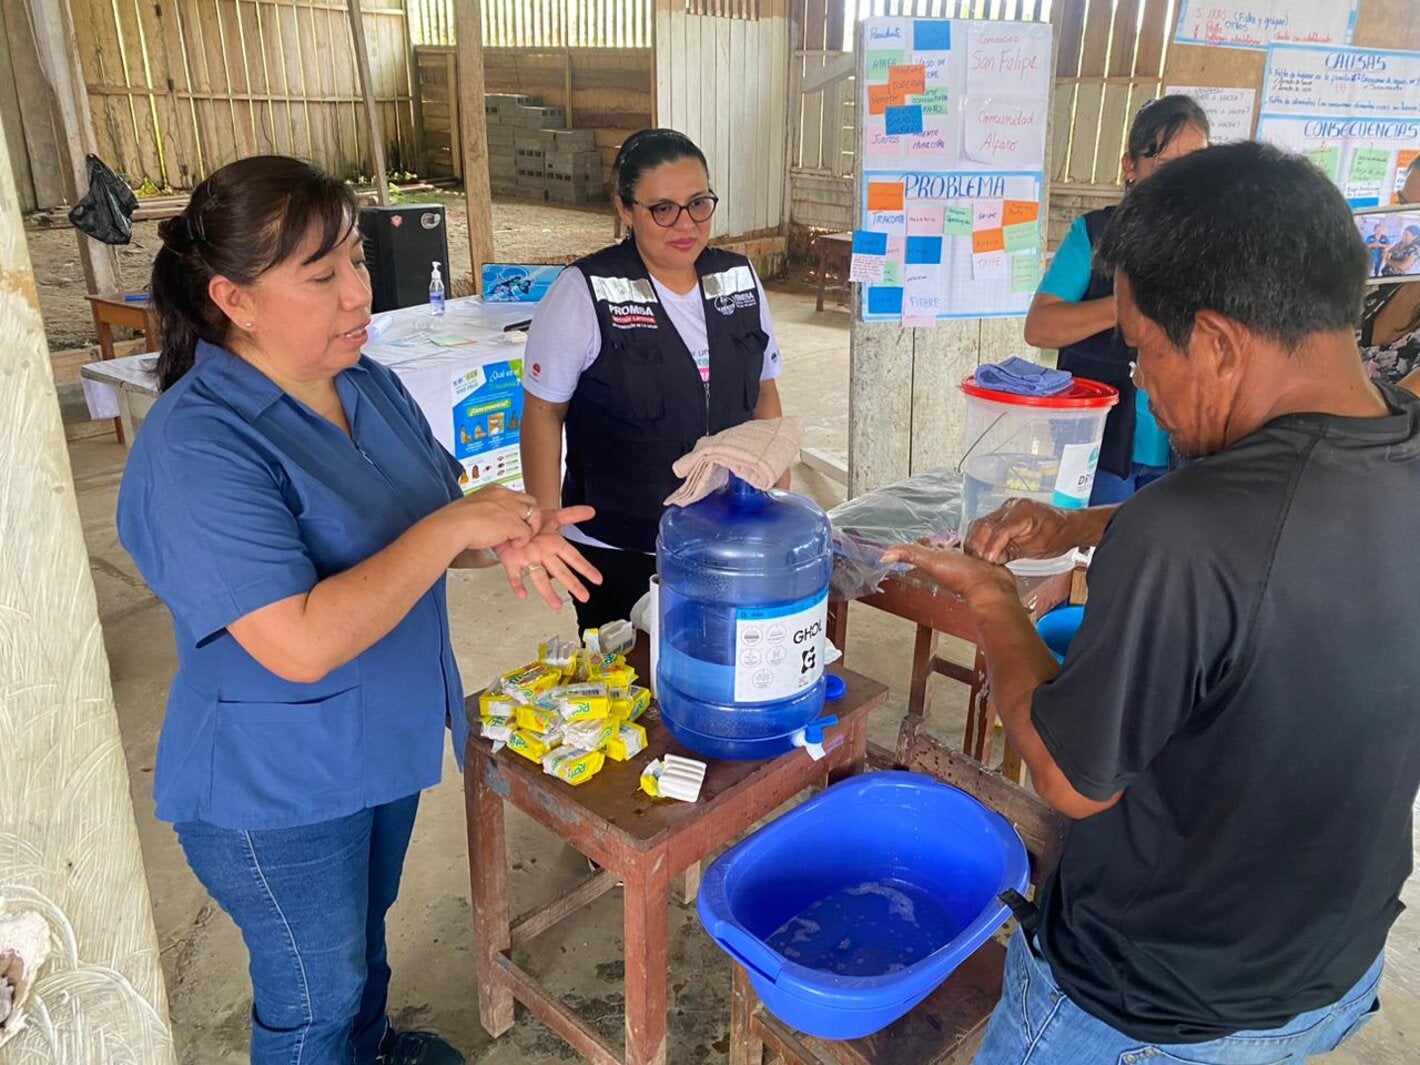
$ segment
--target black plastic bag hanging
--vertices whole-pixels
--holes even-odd
[[[69,212],[69,220],[77,229],[106,244],[117,245],[129,243],[132,232],[132,216],[139,203],[131,188],[94,154],[88,154],[87,159],[89,186],[87,193]]]

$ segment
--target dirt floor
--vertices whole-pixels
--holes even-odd
[[[175,663],[170,617],[147,589],[117,540],[112,516],[126,452],[109,438],[72,443],[71,458],[91,562],[182,1065],[241,1065],[246,1059],[250,998],[245,952],[236,928],[208,897],[187,868],[171,828],[153,817],[152,775],[155,744]],[[391,915],[392,1011],[397,1023],[440,1030],[477,1065],[534,1065],[579,1060],[573,1051],[521,1007],[513,1030],[494,1041],[480,1028],[477,1013],[463,792],[452,758],[447,757],[443,783],[424,794],[405,873],[402,895]],[[814,313],[812,296],[770,290],[769,303],[785,358],[781,389],[786,410],[804,416],[807,445],[843,455],[847,444],[848,313],[836,308]],[[621,1041],[623,997],[621,893],[615,890],[517,952],[517,962],[544,980],[615,1046]],[[668,1061],[673,1065],[725,1062],[728,1055],[730,964],[703,932],[692,908],[671,905]],[[452,572],[449,590],[451,629],[466,688],[476,690],[551,633],[571,635],[571,617],[512,602],[501,574],[491,571]],[[1332,1065],[1400,1065],[1415,1062],[1420,1031],[1420,885],[1418,874],[1405,891],[1411,908],[1397,923],[1390,939],[1381,1015],[1344,1051],[1325,1060]],[[904,707],[914,634],[911,624],[861,606],[853,608],[846,662],[891,687],[889,702],[874,715],[869,733],[877,743],[891,744]],[[586,860],[529,819],[514,813],[507,822],[512,893],[516,910],[539,906],[587,876]],[[962,687],[936,680],[929,729],[946,738],[961,737],[965,711]],[[797,465],[793,487],[828,506],[841,499],[841,488]],[[543,233],[537,210],[499,206],[500,219],[525,219],[528,229]],[[606,238],[591,215],[584,237],[590,244]],[[555,246],[565,250],[573,239],[559,218]],[[964,661],[965,648],[957,645],[949,653]]]
[[[612,242],[614,233],[610,204],[593,205],[584,209],[513,201],[495,201],[493,211],[495,255],[502,261],[537,263],[567,262]],[[73,228],[31,230],[29,244],[51,351],[73,348],[96,342]],[[445,204],[449,234],[452,285],[450,295],[466,295],[472,292],[466,211],[462,193],[419,196],[419,202],[434,201]],[[135,290],[146,288],[153,258],[161,243],[157,233],[158,221],[137,221],[131,243],[119,249],[119,266],[125,288]]]

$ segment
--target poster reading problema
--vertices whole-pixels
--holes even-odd
[[[865,321],[900,321],[907,326],[928,326],[942,319],[1024,315],[1040,276],[1043,244],[1042,197],[1046,123],[1051,79],[1052,38],[1049,24],[879,17],[863,22],[860,88],[862,115],[860,214],[854,241],[851,277],[863,284],[862,316]]]
[[[1309,156],[1342,190],[1353,207],[1362,208],[1393,202],[1407,166],[1420,148],[1420,53],[1274,44],[1269,50],[1261,94],[1257,138]]]

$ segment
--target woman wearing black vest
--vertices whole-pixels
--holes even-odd
[[[703,437],[756,418],[779,418],[781,409],[776,383],[781,363],[761,285],[747,258],[707,246],[717,199],[710,187],[706,157],[690,139],[673,129],[647,129],[626,139],[615,162],[616,208],[630,233],[624,241],[579,260],[561,274],[540,305],[531,327],[524,360],[525,412],[520,435],[525,488],[544,506],[581,503],[595,507],[596,517],[564,533],[604,575],[587,602],[574,604],[583,629],[627,616],[655,571],[655,541],[663,500],[679,486],[671,466]],[[566,436],[565,477],[561,473],[563,432]]]
[[[1025,322],[1025,341],[1034,347],[1059,349],[1058,366],[1079,376],[1107,383],[1120,391],[1120,401],[1108,415],[1090,503],[1096,505],[1121,502],[1138,489],[1167,472],[1170,454],[1168,438],[1150,414],[1147,395],[1135,389],[1129,372],[1133,353],[1117,336],[1113,279],[1092,269],[1092,252],[1116,208],[1112,206],[1078,217],[1057,250],[1033,300]],[[1171,95],[1146,103],[1133,120],[1122,162],[1127,190],[1152,175],[1165,162],[1208,146],[1209,120],[1196,102],[1186,95]]]

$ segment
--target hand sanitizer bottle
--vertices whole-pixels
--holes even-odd
[[[431,314],[435,316],[442,316],[445,312],[445,292],[444,283],[440,273],[440,262],[434,261],[429,287],[429,305]]]

